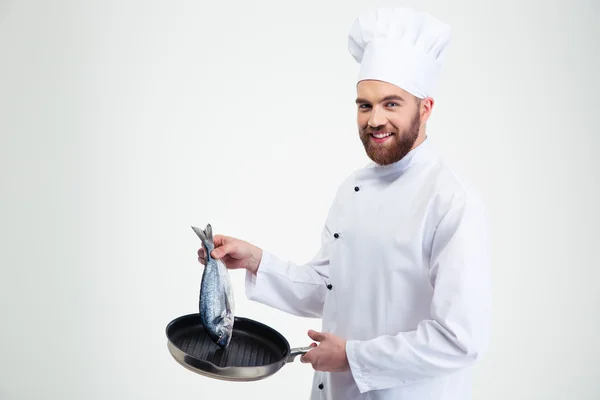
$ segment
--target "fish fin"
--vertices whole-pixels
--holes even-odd
[[[191,227],[193,230],[201,240],[203,243],[208,240],[207,239],[207,238],[204,231],[198,227],[192,226]]]
[[[235,313],[235,303],[233,294],[233,290],[232,283],[230,277],[229,272],[223,263],[219,261],[220,265],[219,264],[220,269],[219,269],[221,277],[225,290],[226,306],[226,310],[231,313],[232,317]]]
[[[231,315],[232,317],[235,313],[235,302],[233,296],[232,289],[231,291],[231,286],[228,287],[226,298],[226,309]]]
[[[226,302],[226,307],[223,311],[221,317],[221,321],[222,321],[224,325],[231,327],[233,326],[234,318],[234,314],[230,307],[231,305],[228,299]]]
[[[209,241],[210,242],[214,243],[213,238],[213,232],[212,227],[210,223],[208,223],[205,230],[206,236]]]
[[[214,249],[214,245],[211,239],[210,241],[205,231],[197,227],[193,226],[191,226],[191,227],[198,237],[199,237],[208,253],[209,253]]]

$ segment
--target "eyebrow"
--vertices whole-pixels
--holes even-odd
[[[381,100],[383,103],[383,101],[396,100],[400,102],[404,102],[405,101],[404,98],[398,95],[388,95]],[[357,98],[356,101],[357,104],[365,103],[369,103],[370,102],[365,99],[361,98]]]

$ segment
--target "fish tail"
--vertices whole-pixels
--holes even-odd
[[[206,250],[208,255],[211,253],[214,248],[214,245],[212,233],[212,227],[208,223],[206,231],[194,226],[190,226],[193,230],[200,239]]]
[[[205,231],[206,236],[209,241],[214,244],[213,233],[211,223],[207,224]]]

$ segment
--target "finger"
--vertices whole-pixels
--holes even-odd
[[[206,265],[206,261],[205,258],[201,257],[198,257],[198,261],[203,265]]]
[[[314,351],[312,350],[311,350],[307,352],[300,357],[300,361],[303,363],[312,363],[313,361],[313,354],[310,354]]]
[[[219,247],[224,245],[228,243],[228,239],[230,238],[224,235],[214,235],[213,238],[213,240],[215,247]]]
[[[205,251],[204,247],[200,247],[202,248],[199,248],[197,252],[199,258],[200,257],[205,257]]]
[[[313,342],[313,343],[310,344],[310,347],[315,348],[319,346],[317,344]],[[311,350],[309,351],[307,351],[303,356],[303,357],[310,353],[311,352],[313,351]]]
[[[312,352],[312,350],[309,350],[300,357],[300,359],[301,361],[306,363],[311,362],[312,358],[312,354],[310,355],[308,354]],[[315,348],[319,346],[314,342],[310,344],[310,348],[311,347]],[[310,356],[307,356],[308,355]]]
[[[313,340],[320,342],[324,340],[326,338],[326,334],[312,330],[309,330],[308,332],[308,336]]]
[[[236,246],[230,243],[227,243],[215,249],[211,252],[211,256],[214,258],[223,258],[224,256],[234,252],[236,250]]]

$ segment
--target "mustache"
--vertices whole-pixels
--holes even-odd
[[[394,130],[377,129],[367,128],[365,129],[361,129],[362,133],[365,134],[370,134],[385,133],[390,132],[394,134],[398,133]]]

